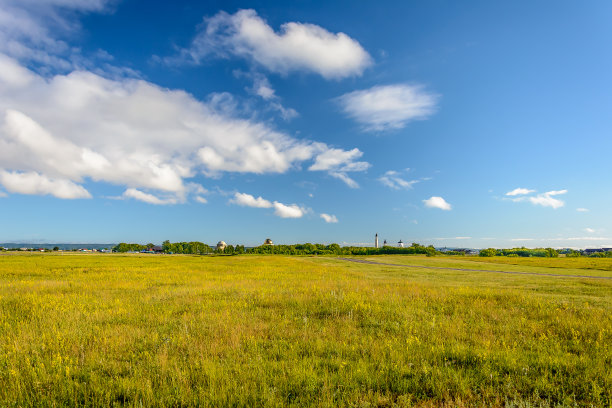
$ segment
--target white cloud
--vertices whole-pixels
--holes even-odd
[[[272,202],[263,198],[260,196],[256,198],[252,195],[245,193],[236,192],[233,198],[229,200],[230,203],[242,206],[257,208],[274,208],[274,214],[282,218],[301,218],[306,213],[306,209],[302,208],[295,204],[284,204],[277,201]]]
[[[257,208],[270,208],[274,205],[270,201],[263,199],[261,196],[256,198],[249,194],[236,192],[233,199],[230,200],[231,203],[236,204],[241,206],[245,206]]]
[[[235,71],[234,75],[238,77],[245,77],[253,81],[253,85],[251,88],[247,88],[247,91],[263,99],[267,104],[268,109],[278,112],[284,120],[288,121],[299,116],[298,112],[294,109],[285,107],[281,102],[281,98],[277,96],[268,79],[262,74],[254,72],[247,73],[240,71]]]
[[[586,232],[590,233],[594,233],[596,232],[595,229],[589,228],[588,227],[584,229]]]
[[[314,163],[308,169],[312,171],[339,171],[343,172],[352,171],[366,171],[370,166],[370,164],[366,162],[360,162],[354,161],[360,158],[363,154],[359,149],[355,148],[349,151],[339,149],[331,148],[326,150],[317,156]]]
[[[109,79],[83,70],[45,78],[21,66],[16,60],[0,54],[0,170],[27,173],[33,172],[49,179],[68,180],[76,185],[88,179],[137,189],[154,190],[167,194],[175,194],[175,202],[183,202],[185,195],[198,193],[191,191],[187,180],[200,173],[209,176],[217,176],[224,172],[256,173],[282,173],[299,168],[302,162],[316,160],[310,170],[341,172],[364,171],[370,164],[354,161],[363,154],[357,149],[347,151],[330,147],[323,143],[297,139],[275,130],[264,123],[240,118],[233,112],[231,106],[218,101],[202,102],[183,91],[164,89],[146,81],[128,78]],[[341,156],[342,160],[325,166],[331,156]]]
[[[129,188],[123,193],[122,198],[129,198],[144,202],[149,204],[160,205],[166,205],[175,204],[179,201],[176,197],[160,198],[152,194],[144,192],[134,188]]]
[[[81,55],[81,50],[77,47],[72,47],[60,38],[73,36],[79,31],[80,27],[73,17],[77,14],[106,11],[116,0],[0,0],[0,52],[37,67],[38,71],[45,72],[52,70],[68,71],[78,66],[89,65],[88,61]],[[99,62],[107,64],[108,54],[98,52],[90,55]]]
[[[204,197],[200,196],[196,196],[195,198],[196,202],[198,202],[202,204],[205,204],[209,201]]]
[[[204,25],[193,41],[189,49],[183,50],[180,58],[199,63],[208,56],[212,54],[224,57],[234,56],[247,59],[273,72],[284,74],[294,71],[309,71],[317,73],[326,78],[342,78],[350,76],[361,75],[364,69],[372,63],[371,58],[358,42],[343,33],[332,33],[317,25],[293,22],[283,24],[278,34],[252,9],[239,11],[232,15],[225,12],[220,12],[212,17],[204,19]],[[172,62],[173,58],[166,60]]]
[[[333,177],[338,179],[342,181],[349,187],[354,189],[359,188],[359,184],[345,173],[343,172],[329,172],[329,174]]]
[[[52,195],[58,198],[67,199],[91,198],[91,194],[83,187],[74,183],[70,180],[59,178],[54,179],[35,172],[11,172],[0,170],[0,182],[8,192],[23,194],[46,195]]]
[[[438,96],[424,90],[422,86],[417,85],[395,84],[397,85],[377,86],[369,89],[356,91],[342,95],[338,100],[342,106],[345,113],[359,123],[363,125],[365,130],[372,131],[380,131],[404,128],[410,121],[426,119],[435,112]]]
[[[422,201],[424,202],[426,207],[433,208],[438,208],[444,210],[451,210],[452,208],[451,204],[445,201],[445,199],[441,197],[437,196],[433,196],[428,199]]]
[[[529,194],[535,192],[535,190],[532,190],[524,188],[517,188],[507,193],[504,195],[509,196],[513,196],[524,195]]]
[[[577,208],[576,211],[581,212],[589,212],[589,209],[585,208]]]
[[[546,207],[550,207],[556,209],[564,206],[565,203],[561,200],[553,197],[559,195],[566,194],[568,190],[560,190],[558,191],[551,191],[543,193],[533,197],[528,197],[528,200],[535,205],[540,205]]]
[[[385,172],[385,174],[378,179],[381,183],[393,189],[399,190],[400,189],[412,189],[413,185],[420,182],[420,180],[412,180],[408,181],[400,177],[400,173],[392,170]]]
[[[320,216],[326,223],[337,223],[338,221],[337,217],[334,215],[327,214],[323,213],[321,213]]]
[[[274,214],[282,218],[301,218],[305,214],[305,210],[301,208],[295,204],[288,205],[275,201],[273,204],[275,210]]]
[[[330,148],[317,156],[314,163],[309,168],[310,171],[327,171],[332,176],[339,179],[352,188],[359,188],[358,183],[348,176],[346,172],[358,172],[365,171],[370,167],[369,163],[361,161],[356,161],[364,154],[356,148],[349,151],[338,149]]]

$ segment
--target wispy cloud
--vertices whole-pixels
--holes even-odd
[[[260,196],[256,198],[252,195],[249,194],[236,192],[233,198],[229,200],[230,203],[255,208],[274,208],[274,214],[282,218],[300,218],[306,214],[307,210],[295,204],[284,204],[277,201],[270,201],[265,199]]]
[[[384,173],[378,180],[386,186],[396,190],[403,189],[411,189],[414,184],[418,183],[425,179],[417,180],[406,180],[401,177],[401,173],[397,171],[391,170]]]
[[[122,198],[130,199],[129,198],[144,202],[149,204],[158,205],[167,205],[176,204],[179,200],[175,197],[161,198],[149,193],[144,192],[134,188],[129,188],[123,193]]]
[[[273,28],[252,9],[247,9],[231,14],[222,11],[211,17],[204,19],[204,23],[189,48],[182,50],[180,56],[166,59],[169,63],[186,62],[199,63],[211,55],[223,58],[236,57],[243,58],[270,71],[283,74],[295,71],[305,71],[317,73],[328,79],[335,79],[360,75],[372,62],[371,57],[356,40],[343,33],[332,33],[321,27],[313,24],[289,22],[282,25],[279,32],[275,32]]]
[[[579,212],[589,212],[589,209],[585,208],[577,208],[576,211]]]
[[[438,96],[427,91],[423,86],[417,85],[395,84],[396,85],[376,86],[370,89],[354,91],[343,95],[337,99],[346,114],[362,125],[366,131],[381,131],[404,128],[410,121],[427,119],[435,112]]]
[[[513,196],[524,195],[532,193],[533,193],[537,190],[533,190],[524,188],[517,188],[513,190],[506,193],[505,195],[508,196]]]
[[[428,199],[424,200],[423,201],[426,207],[432,208],[436,208],[448,211],[452,209],[452,207],[444,198],[437,196],[433,196]]]
[[[569,191],[565,189],[549,191],[535,195],[528,195],[536,192],[533,190],[522,188],[518,188],[507,193],[506,196],[510,196],[512,202],[530,202],[535,205],[556,209],[564,206],[565,202],[555,197],[555,196],[564,195]]]
[[[361,172],[365,171],[370,167],[369,163],[362,161],[356,161],[364,154],[357,148],[347,151],[339,149],[335,149],[331,148],[320,154],[316,157],[315,161],[309,168],[310,171],[326,171],[332,176],[341,180],[351,188],[359,188],[358,183],[348,176],[347,172]]]
[[[276,93],[267,77],[257,72],[249,72],[235,71],[234,74],[238,77],[245,77],[253,81],[252,87],[246,89],[248,92],[261,98],[267,104],[267,108],[280,114],[281,118],[288,121],[299,116],[298,112],[294,109],[283,106],[281,99]]]
[[[326,213],[321,213],[320,216],[326,223],[338,223],[338,220],[336,216],[335,215],[325,214]]]
[[[553,197],[555,196],[565,194],[567,193],[567,190],[560,190],[558,191],[551,191],[540,194],[534,197],[528,197],[529,201],[534,204],[555,209],[562,207],[566,204],[561,200]]]

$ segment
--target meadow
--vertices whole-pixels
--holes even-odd
[[[144,255],[12,254],[0,254],[0,407],[122,406],[169,407],[207,406],[438,407],[574,407],[612,407],[612,279],[516,275],[350,263],[333,257]],[[532,259],[401,256],[377,256],[365,258],[385,263],[612,277],[610,259]]]

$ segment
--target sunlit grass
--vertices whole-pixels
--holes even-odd
[[[612,281],[495,274],[353,264],[327,257],[240,256],[233,257],[81,255],[0,255],[0,406],[394,406],[610,406],[612,399]],[[448,265],[454,258],[397,257],[374,257],[376,261]],[[481,264],[485,267],[541,271],[548,266]],[[552,273],[563,271],[557,264]]]

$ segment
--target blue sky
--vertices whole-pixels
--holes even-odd
[[[362,245],[373,242],[374,233],[387,240],[460,247],[612,247],[611,188],[612,114],[612,3],[605,1],[488,2],[484,1],[295,2],[189,1],[166,2],[89,0],[0,0],[0,241],[97,242],[187,240],[257,245],[269,237],[279,243],[318,242]]]

